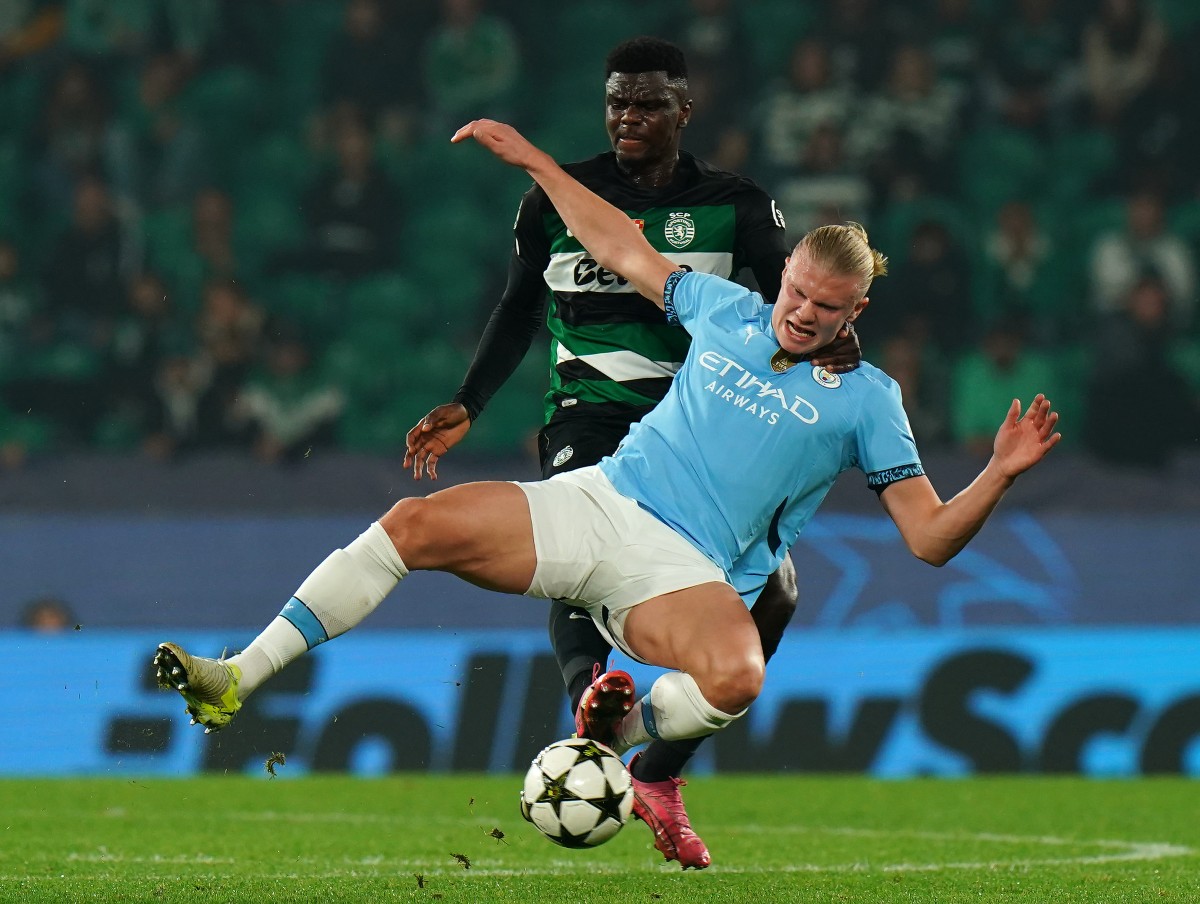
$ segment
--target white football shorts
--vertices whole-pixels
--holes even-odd
[[[526,494],[530,509],[537,561],[532,584],[524,595],[561,600],[584,609],[612,645],[642,662],[624,641],[623,626],[630,609],[656,596],[711,582],[727,582],[723,571],[685,539],[626,496],[619,494],[597,465],[553,475],[549,480],[516,483]]]

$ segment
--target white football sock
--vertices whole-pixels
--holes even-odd
[[[695,681],[689,674],[677,671],[664,674],[655,681],[649,693],[642,697],[622,720],[616,732],[616,749],[621,753],[654,739],[679,740],[704,736],[725,727],[745,713],[729,714],[712,707],[704,697]]]
[[[238,695],[244,699],[262,683],[309,649],[351,629],[368,616],[408,572],[385,529],[376,521],[345,548],[336,550],[313,571],[275,618],[247,648],[228,660],[243,671]]]

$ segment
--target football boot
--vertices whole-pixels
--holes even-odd
[[[680,790],[687,782],[676,777],[657,782],[648,782],[637,779],[634,769],[640,752],[631,759],[629,766],[634,791],[633,816],[649,825],[654,834],[654,845],[668,861],[677,860],[683,869],[702,869],[711,865],[711,857],[705,844],[692,828],[685,810]]]
[[[160,688],[177,690],[187,703],[186,710],[192,717],[192,724],[203,724],[206,733],[222,729],[229,724],[243,704],[237,695],[242,672],[238,667],[222,660],[193,656],[174,643],[162,643],[158,647],[153,661],[156,669],[156,678]]]
[[[601,674],[598,662],[593,671],[593,681],[583,694],[575,714],[576,736],[583,738],[589,738],[616,749],[616,732],[622,718],[631,711],[636,701],[634,681],[626,671],[614,670]]]

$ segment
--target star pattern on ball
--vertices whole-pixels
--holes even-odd
[[[600,747],[595,741],[589,740],[584,746],[577,748],[577,762],[584,760],[590,760],[599,762],[611,754]]]
[[[587,839],[592,830],[589,830],[579,834],[572,833],[564,826],[560,826],[560,833],[556,840],[561,846],[569,848],[579,848],[587,846]]]
[[[620,823],[624,823],[624,818],[621,812],[621,806],[625,795],[613,787],[612,783],[606,777],[605,782],[606,793],[602,798],[589,801],[601,814],[598,824],[607,818]]]
[[[521,813],[550,841],[567,848],[585,848],[600,845],[612,838],[627,823],[632,793],[627,772],[617,755],[604,745],[593,740],[573,737],[547,746],[533,761],[525,777],[521,794]]]
[[[581,799],[566,786],[567,775],[556,778],[545,776],[544,787],[536,802],[549,802],[557,815],[561,815],[561,805],[563,801]]]

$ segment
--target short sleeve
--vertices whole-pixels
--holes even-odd
[[[664,308],[669,322],[679,324],[692,333],[690,324],[703,313],[708,316],[720,308],[735,305],[752,295],[745,287],[715,275],[682,270],[677,270],[669,275],[664,286]]]
[[[903,407],[900,387],[889,379],[887,383],[875,382],[861,412],[856,430],[857,464],[866,475],[868,486],[878,493],[897,481],[925,474],[923,468],[909,422]]]

